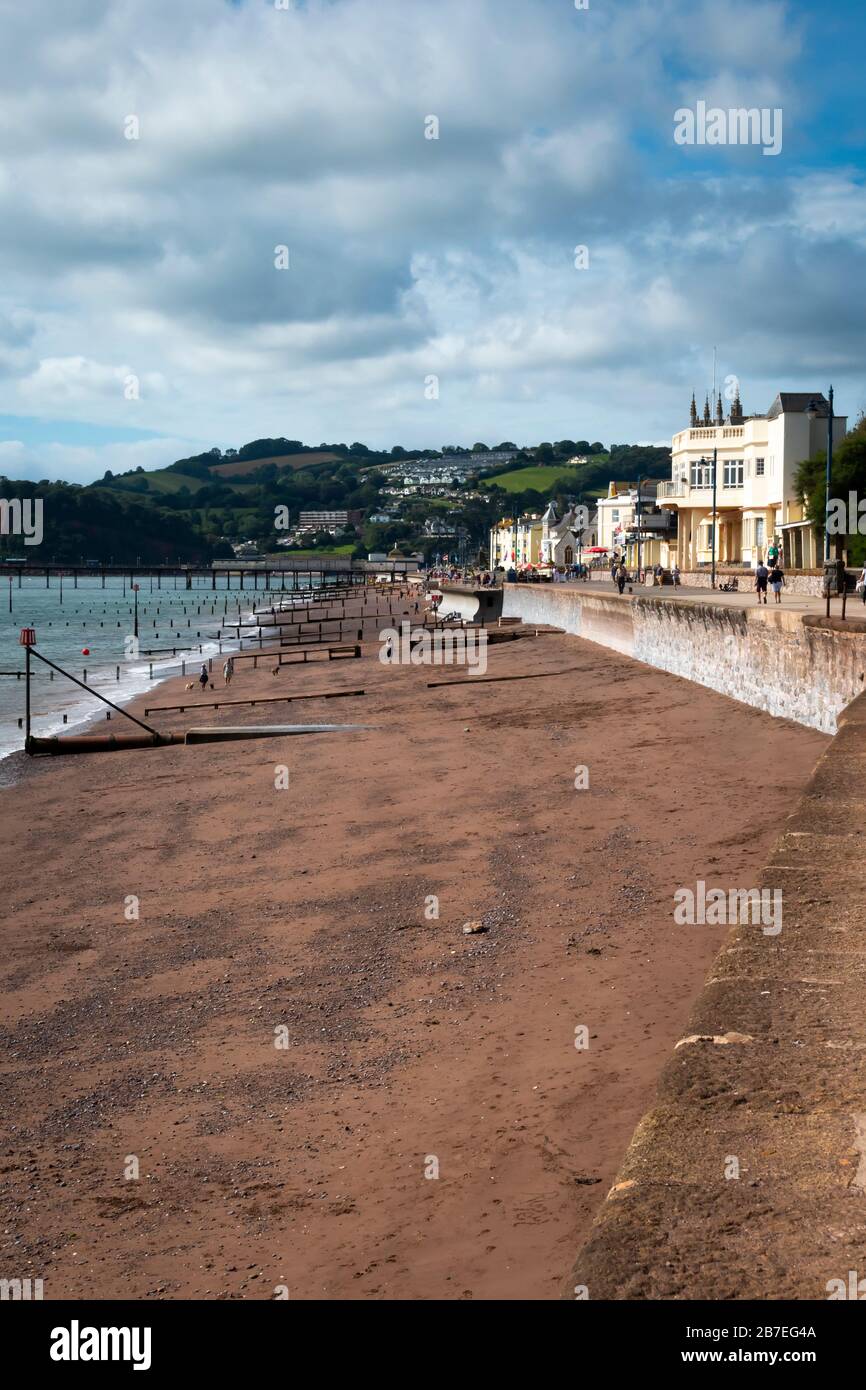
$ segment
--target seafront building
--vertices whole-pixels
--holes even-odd
[[[672,565],[675,559],[677,520],[674,512],[658,509],[657,493],[661,484],[655,480],[640,479],[640,504],[638,505],[638,484],[609,482],[607,497],[598,501],[598,547],[611,555],[623,556],[628,567],[637,568],[639,555],[641,567],[649,568],[659,563],[666,568]]]
[[[779,393],[766,413],[744,417],[738,393],[727,418],[718,399],[714,416],[706,399],[701,419],[692,396],[689,426],[672,437],[672,479],[659,485],[658,498],[665,508],[677,511],[679,522],[675,553],[671,556],[684,572],[712,562],[714,524],[718,527],[716,563],[754,567],[765,558],[772,541],[780,546],[786,569],[814,568],[821,564],[821,543],[796,494],[794,480],[798,464],[826,447],[829,404],[822,393]],[[846,434],[847,416],[834,416],[832,426],[834,443]],[[715,448],[718,462],[716,512],[713,516],[713,452]],[[810,420],[807,409],[814,402],[816,418]]]
[[[590,517],[588,524],[583,524],[583,516],[573,507],[569,508],[560,519],[556,516],[555,503],[551,501],[542,518],[542,536],[540,546],[540,564],[544,567],[565,568],[584,560],[584,553],[596,549],[598,537],[598,511]]]
[[[359,509],[333,509],[329,510],[301,510],[299,516],[298,528],[301,532],[323,530],[334,532],[343,530],[360,528],[363,517],[363,511]]]
[[[514,518],[503,518],[491,528],[489,540],[490,550],[489,560],[491,569],[536,565],[540,562],[541,544],[543,536],[543,519],[536,513]]]

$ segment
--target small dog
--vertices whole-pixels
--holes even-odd
[[[279,664],[273,668],[271,672],[272,676],[275,677],[279,674],[280,668]]]
[[[188,691],[194,689],[197,682],[190,682],[185,686],[185,690]]]

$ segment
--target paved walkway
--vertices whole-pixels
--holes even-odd
[[[660,600],[710,604],[740,609],[758,607],[755,591],[751,586],[754,581],[746,580],[737,593],[724,593],[710,588],[666,585],[660,587],[632,585],[632,594]],[[797,594],[783,588],[781,605],[776,605],[773,593],[768,594],[767,611],[780,609],[793,612],[823,615],[826,610],[826,598]],[[551,587],[576,590],[582,593],[608,595],[617,593],[617,586],[609,580],[584,582],[575,581]],[[859,593],[847,596],[846,615],[852,618],[866,618],[866,608]],[[841,619],[841,597],[832,597],[831,602],[831,615]]]

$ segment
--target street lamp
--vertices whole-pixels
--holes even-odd
[[[824,553],[825,565],[830,563],[830,547],[829,516],[832,473],[833,421],[834,401],[834,391],[831,384],[829,392],[828,428],[827,437],[825,495],[825,540]],[[815,400],[811,399],[808,404],[805,413],[810,422],[814,422],[819,416],[819,408]]]
[[[646,478],[639,476],[637,482],[637,489],[635,511],[635,518],[637,529],[637,560],[638,582],[640,582],[640,577],[642,566],[642,524],[641,501],[641,485]]]
[[[139,583],[132,584],[132,588],[134,595],[134,637],[138,638],[139,633],[138,622],[138,601]]]

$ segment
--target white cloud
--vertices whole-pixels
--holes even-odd
[[[17,440],[0,440],[0,475],[35,481],[62,479],[83,484],[102,478],[107,470],[122,473],[141,466],[146,470],[164,467],[178,458],[202,451],[202,446],[183,439],[167,438],[89,446],[76,446],[53,443],[40,446],[27,445]]]
[[[832,355],[841,386],[859,376],[864,334],[848,303],[864,268],[864,193],[853,173],[799,170],[791,158],[789,111],[807,119],[809,94],[794,68],[804,43],[784,6],[771,0],[720,7],[712,0],[663,0],[576,11],[564,0],[317,0],[287,12],[259,3],[231,6],[215,0],[67,0],[53,11],[1,2],[6,42],[0,55],[0,271],[0,412],[153,431],[141,457],[156,459],[166,438],[233,445],[263,435],[418,445],[449,438],[658,437],[682,424],[682,401],[706,388],[713,341],[763,407],[781,385],[795,389]],[[786,165],[781,175],[721,152],[713,170],[672,145],[673,112],[688,93],[728,104],[784,105]],[[130,445],[53,455],[57,467],[121,471]],[[440,400],[424,400],[423,377],[442,373]],[[590,270],[575,271],[572,251],[578,242],[590,246]],[[291,270],[274,269],[276,245],[290,247]],[[423,139],[427,114],[440,118],[440,139]],[[141,138],[124,139],[124,120],[135,113]],[[123,382],[134,374],[141,399],[126,400]],[[831,264],[821,260],[826,239],[836,240]]]

